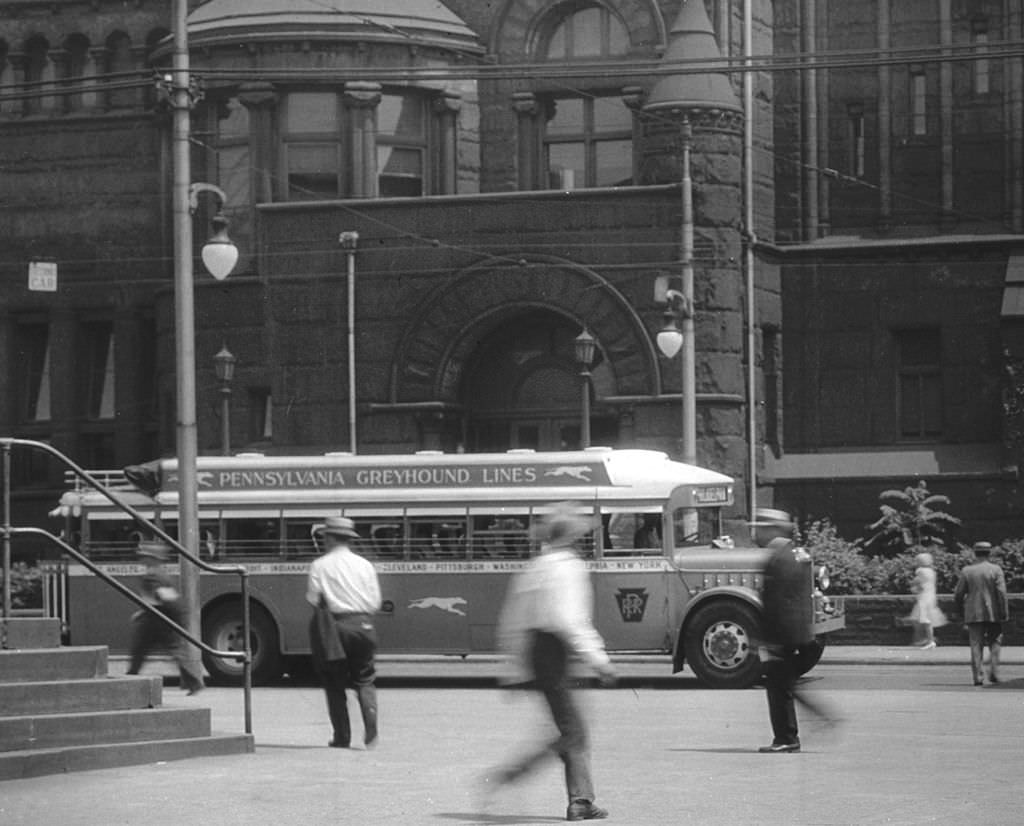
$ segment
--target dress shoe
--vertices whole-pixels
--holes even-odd
[[[591,801],[583,800],[575,800],[568,806],[566,818],[567,821],[578,821],[604,819],[610,815],[608,811],[595,805]]]
[[[774,743],[770,745],[761,747],[758,749],[759,753],[792,753],[799,752],[802,746],[798,743]]]
[[[333,739],[326,744],[332,748],[350,748],[350,743],[335,739]]]

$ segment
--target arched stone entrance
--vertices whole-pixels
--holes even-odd
[[[395,355],[391,398],[398,403],[436,402],[450,410],[460,410],[466,448],[477,450],[522,447],[553,449],[579,445],[580,391],[579,368],[574,359],[572,341],[584,326],[595,338],[598,352],[593,370],[593,444],[616,435],[615,411],[601,402],[612,397],[658,395],[661,381],[652,339],[635,310],[613,284],[592,270],[563,259],[548,256],[490,259],[453,275],[430,294],[404,336]]]

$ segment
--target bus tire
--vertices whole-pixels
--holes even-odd
[[[266,610],[254,604],[250,612],[250,644],[252,660],[252,681],[254,685],[266,685],[278,679],[282,676],[282,662],[278,629],[273,619]],[[242,637],[243,621],[241,602],[230,601],[218,604],[204,614],[202,623],[204,643],[218,650],[227,651],[243,651]],[[212,683],[226,685],[241,685],[244,679],[243,664],[239,661],[215,657],[203,652],[203,662]]]
[[[759,637],[759,620],[757,610],[742,602],[730,600],[713,602],[698,609],[686,625],[683,639],[686,662],[700,681],[710,687],[731,689],[748,688],[761,678],[761,666],[754,640]]]

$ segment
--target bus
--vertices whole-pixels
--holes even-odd
[[[423,451],[410,455],[362,455],[270,456],[258,454],[197,458],[199,554],[212,562],[245,566],[249,578],[253,682],[271,682],[309,656],[308,623],[311,610],[304,597],[309,563],[318,554],[317,527],[328,516],[351,517],[360,535],[356,550],[374,562],[380,577],[384,605],[376,621],[381,653],[469,655],[495,651],[496,623],[509,579],[524,568],[537,547],[535,527],[556,502],[572,501],[593,527],[577,548],[591,574],[594,590],[594,621],[610,652],[671,654],[674,673],[686,664],[701,681],[715,687],[745,687],[761,677],[756,645],[764,549],[736,547],[723,535],[723,510],[733,504],[733,479],[721,473],[671,460],[665,452],[637,449],[588,448],[580,451],[457,454]],[[65,520],[64,536],[95,563],[134,589],[144,570],[133,553],[144,529],[103,495],[76,481],[52,512]],[[127,650],[129,618],[135,607],[78,563],[61,565],[59,613],[71,645],[108,645],[112,653]],[[114,496],[176,538],[179,470],[174,458],[116,471],[90,471]],[[199,578],[202,638],[217,651],[241,649],[242,609],[238,583],[203,573]],[[806,601],[820,635],[843,626],[842,605],[823,596],[809,564]],[[237,683],[242,676],[240,663],[203,657],[212,682]]]

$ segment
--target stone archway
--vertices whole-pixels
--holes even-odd
[[[590,331],[609,364],[615,396],[659,395],[661,389],[657,355],[650,335],[633,307],[613,284],[592,270],[570,261],[548,256],[527,256],[520,258],[491,259],[457,273],[430,294],[400,342],[393,360],[391,398],[397,402],[437,401],[455,405],[467,362],[484,335],[510,314],[536,307],[556,312]]]

